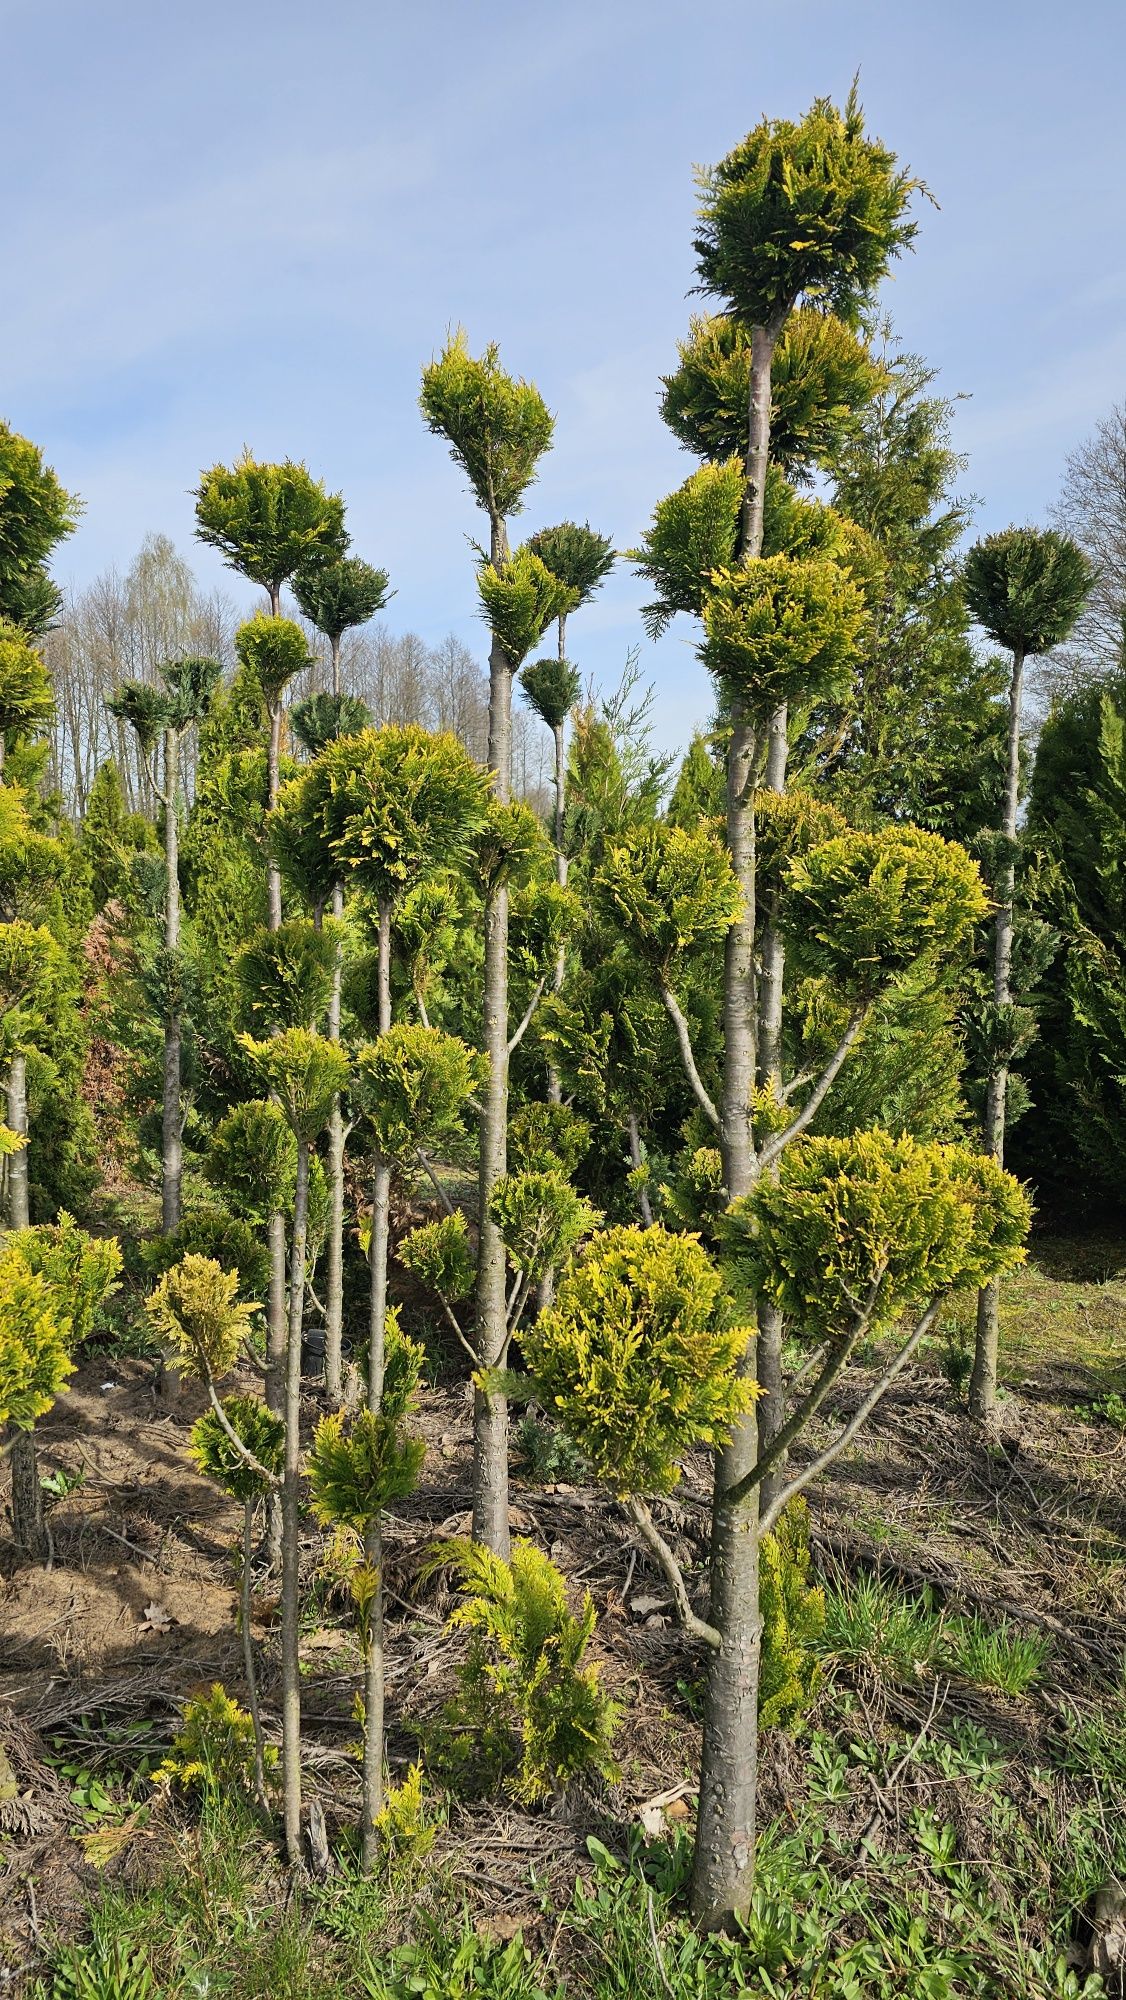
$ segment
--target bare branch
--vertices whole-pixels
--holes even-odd
[[[936,1298],[922,1315],[907,1341],[834,1441],[782,1489],[760,1520],[760,1533],[767,1533],[771,1530],[790,1501],[835,1460],[853,1439],[932,1326],[942,1303],[941,1298]]]
[[[761,1169],[770,1166],[794,1139],[800,1135],[812,1121],[830,1089],[846,1058],[869,1011],[868,1005],[852,1014],[842,1037],[820,1075],[802,1109],[788,1127],[774,1135],[765,1142],[759,1157]]]
[[[210,1370],[206,1370],[204,1378],[211,1406],[223,1431],[239,1456],[258,1477],[264,1480],[271,1489],[280,1490],[282,1479],[269,1471],[248,1448],[230,1423],[218,1397]]]
[[[416,986],[414,990],[414,994],[418,1008],[421,1023],[425,1029],[430,1029],[431,1025],[426,1006],[420,989]]]
[[[541,978],[536,985],[528,1005],[517,1027],[508,1041],[507,1048],[509,1057],[519,1045],[537,1009],[546,985],[546,978]]]
[[[672,1550],[658,1530],[646,1503],[639,1496],[626,1496],[622,1502],[625,1512],[637,1529],[669,1585],[680,1622],[689,1635],[718,1650],[722,1644],[721,1634],[712,1626],[699,1618],[692,1608],[683,1572]]]
[[[692,1046],[689,1025],[675,994],[664,979],[660,977],[659,986],[662,999],[676,1032],[683,1062],[688,1079],[698,1103],[714,1129],[719,1132],[721,1124],[719,1113],[699,1074]]]
[[[430,1159],[425,1150],[421,1146],[416,1149],[417,1155],[446,1214],[451,1217],[455,1211],[452,1203],[446,1191],[442,1186],[437,1177]]]

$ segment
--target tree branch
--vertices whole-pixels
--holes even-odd
[[[271,1473],[248,1448],[233,1427],[228,1419],[216,1392],[212,1375],[209,1369],[204,1369],[205,1384],[211,1405],[222,1429],[239,1456],[258,1477],[264,1480],[270,1489],[279,1490],[282,1483],[280,1477]]]
[[[765,1142],[759,1157],[760,1169],[771,1165],[794,1139],[804,1131],[812,1121],[825,1098],[844,1062],[870,1009],[866,1005],[851,1016],[842,1038],[821,1073],[800,1113],[785,1129],[775,1134]]]
[[[431,1024],[425,1002],[420,989],[416,985],[413,990],[418,1008],[421,1023],[425,1029],[430,1029]]]
[[[546,985],[546,976],[538,981],[528,1005],[517,1027],[507,1042],[507,1055],[511,1056],[520,1043],[537,1009]]]
[[[646,1503],[639,1496],[626,1496],[621,1504],[656,1562],[670,1588],[679,1620],[690,1636],[704,1642],[717,1651],[722,1645],[722,1635],[712,1626],[699,1618],[692,1608],[683,1572],[672,1550],[658,1530]]]
[[[448,1195],[440,1183],[437,1177],[429,1157],[425,1150],[420,1145],[416,1150],[417,1156],[421,1163],[447,1216],[452,1216],[455,1211]]]
[[[458,1340],[475,1367],[480,1366],[480,1358],[467,1339],[455,1314],[448,1301],[439,1293],[437,1295],[444,1314]]]
[[[829,1350],[825,1363],[809,1391],[781,1426],[755,1464],[729,1489],[719,1497],[723,1505],[738,1506],[782,1458],[795,1438],[811,1419],[842,1372],[857,1344],[869,1326],[886,1270],[886,1263],[880,1267],[863,1304],[857,1308],[852,1322],[842,1341]]]
[[[689,1082],[698,1103],[714,1129],[719,1132],[721,1125],[719,1113],[699,1074],[692,1046],[689,1025],[675,994],[661,976],[658,983],[661,997],[677,1035],[681,1056]]]
[[[942,1302],[941,1297],[933,1300],[916,1325],[909,1338],[832,1444],[800,1471],[778,1494],[760,1520],[760,1533],[770,1532],[789,1502],[836,1459],[852,1440],[933,1325]]]

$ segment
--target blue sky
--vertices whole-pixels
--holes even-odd
[[[557,416],[556,439],[519,529],[577,516],[629,546],[660,496],[692,468],[657,417],[656,388],[691,311],[692,163],[717,159],[762,115],[800,115],[815,94],[843,95],[857,67],[869,123],[930,186],[941,208],[921,207],[918,242],[886,290],[899,332],[961,395],[956,428],[984,528],[1044,515],[1066,453],[1126,391],[1126,10],[1119,0],[1082,0],[1067,10],[1045,0],[774,0],[675,6],[667,0],[420,0],[392,7],[377,0],[157,0],[0,0],[8,196],[0,223],[0,414],[38,442],[87,510],[57,569],[79,584],[113,561],[124,568],[147,530],[168,532],[208,580],[249,602],[245,589],[192,541],[191,488],[201,467],[249,445],[259,457],[299,456],[346,497],[355,548],[393,573],[392,621],[434,640],[453,627],[483,652],[466,537],[481,528],[457,471],[417,416],[418,371],[452,323],[464,323],[476,348],[495,337],[507,366],[536,380]],[[623,564],[597,604],[573,621],[571,650],[584,668],[612,682],[639,627],[644,588]],[[641,656],[658,689],[658,735],[672,748],[709,709],[687,624]]]

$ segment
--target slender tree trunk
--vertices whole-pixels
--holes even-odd
[[[39,1563],[48,1562],[51,1552],[40,1479],[36,1445],[33,1432],[18,1429],[13,1436],[9,1453],[13,1537],[16,1547]]]
[[[282,1211],[271,1213],[267,1224],[270,1259],[265,1397],[267,1407],[276,1414],[283,1415],[285,1406],[287,1335],[286,1261],[286,1217]]]
[[[7,1158],[8,1190],[8,1226],[14,1230],[28,1227],[30,1222],[28,1148],[26,1144]],[[20,1052],[12,1057],[7,1084],[7,1124],[12,1131],[26,1139],[28,1131],[26,1056]]]
[[[566,756],[564,723],[558,723],[553,729],[555,764],[554,838],[557,881],[561,887],[566,886],[568,875],[568,860],[565,849],[565,812]],[[566,948],[561,944],[553,974],[552,991],[557,994],[563,990],[566,966]],[[554,1065],[548,1065],[548,1102],[562,1103],[562,1085],[559,1073]],[[560,619],[560,658],[564,658],[564,620]]]
[[[309,1178],[309,1144],[299,1138],[290,1279],[288,1339],[285,1385],[285,1452],[282,1491],[282,1623],[281,1640],[284,1819],[287,1856],[292,1868],[302,1866],[301,1811],[302,1796],[299,1640],[299,1520],[301,1353]]]
[[[334,1098],[329,1124],[328,1173],[330,1208],[326,1271],[325,1356],[325,1393],[330,1408],[339,1408],[342,1396],[344,1177],[345,1134],[340,1094]],[[328,1022],[329,1037],[334,1041],[340,1041],[341,1022],[342,951],[338,938],[335,950]],[[343,914],[343,889],[338,883],[333,889],[332,904],[333,918],[339,920]],[[334,641],[334,683],[338,676],[338,641]]]
[[[280,697],[276,697],[268,703],[270,726],[267,773],[267,809],[272,811],[277,803],[280,775],[282,709]],[[268,929],[275,932],[282,923],[282,900],[280,868],[272,856],[268,861]]]
[[[364,1537],[365,1562],[378,1579],[369,1610],[364,1655],[365,1668],[361,1838],[363,1868],[370,1873],[378,1855],[377,1817],[382,1808],[385,1677],[383,1615],[381,1520],[372,1521]],[[369,1262],[370,1282],[368,1408],[376,1416],[381,1412],[384,1376],[390,1224],[391,1163],[381,1157],[376,1162],[373,1178]],[[383,1036],[391,1027],[391,992],[390,983],[391,923],[389,906],[384,905],[379,911],[378,1033]]]
[[[757,1423],[753,1409],[740,1421],[727,1447],[717,1454],[711,1540],[711,1620],[723,1640],[709,1661],[691,1900],[695,1914],[709,1929],[727,1925],[748,1906],[753,1885],[757,1797],[757,1722],[760,1651],[758,1498],[754,1491],[742,1505],[732,1507],[723,1496],[756,1463]],[[756,873],[754,798],[760,747],[741,702],[733,704],[727,776],[726,842],[744,901],[743,915],[728,934],[725,963],[724,1028],[725,1047],[721,1145],[729,1201],[750,1191],[757,1172],[751,1113],[758,1055],[758,996],[755,977]],[[741,560],[748,564],[761,554],[765,489],[769,457],[772,358],[781,323],[753,330],[746,481],[741,521]],[[747,1373],[758,1371],[753,1342],[742,1364]],[[773,719],[767,749],[776,734]]]
[[[166,1235],[177,1228],[181,1218],[182,1192],[181,1019],[178,1005],[173,1002],[167,1009],[164,1043],[162,1126],[162,1229]],[[180,905],[178,847],[179,736],[175,728],[164,732],[164,766],[165,928],[164,943],[170,978],[178,984],[176,960],[180,947]]]
[[[506,1273],[504,1245],[489,1212],[493,1189],[506,1170],[508,1075],[508,889],[499,884],[486,902],[483,1007],[483,1048],[489,1060],[489,1073],[481,1095],[478,1195],[479,1241],[476,1295],[476,1353],[483,1369],[499,1366],[506,1338]],[[507,1560],[510,1553],[508,1506],[508,1409],[504,1396],[474,1388],[473,1537]],[[490,656],[489,764],[495,775],[494,796],[503,804],[510,799],[512,665],[502,647],[494,639]],[[496,564],[508,558],[508,542],[503,520],[492,522],[492,559]]]
[[[252,1614],[252,1580],[254,1499],[244,1501],[242,1545],[242,1567],[240,1579],[240,1622],[244,1669],[254,1733],[255,1788],[259,1804],[264,1812],[268,1809],[265,1779],[264,1743],[251,1624]]]
[[[995,902],[993,999],[996,1006],[1005,1009],[1012,1004],[1011,975],[1014,923],[1015,872],[1024,652],[1014,652],[1010,687],[1008,749],[1003,818],[1004,845],[1000,853],[993,892]],[[996,1411],[999,1341],[999,1280],[993,1280],[978,1295],[975,1353],[969,1393],[970,1414],[980,1422],[991,1423]],[[1002,1064],[988,1077],[983,1134],[986,1150],[1003,1165],[1008,1067]]]
[[[632,1107],[628,1112],[627,1123],[631,1163],[634,1172],[639,1172],[643,1165],[638,1120],[636,1112]],[[638,1191],[638,1200],[644,1226],[648,1229],[654,1225],[651,1205],[647,1189],[643,1185]]]

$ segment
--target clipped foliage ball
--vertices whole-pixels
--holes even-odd
[[[329,639],[338,639],[347,631],[369,622],[386,604],[391,593],[389,574],[354,555],[313,562],[295,575],[293,584],[294,594],[302,613]]]
[[[459,1133],[467,1102],[485,1078],[487,1062],[457,1037],[435,1028],[396,1023],[373,1043],[360,1049],[356,1057],[356,1098],[365,1115],[376,1152],[386,1159],[403,1162],[413,1159],[420,1148],[428,1152]]]
[[[288,460],[278,463],[258,461],[246,450],[231,467],[218,464],[202,472],[196,495],[197,536],[220,551],[228,566],[267,588],[275,588],[305,565],[343,555],[347,544],[342,497],[328,493],[302,463]]]
[[[96,1313],[106,1299],[115,1291],[123,1262],[117,1238],[95,1236],[82,1229],[66,1211],[61,1211],[54,1224],[39,1224],[8,1236],[7,1245],[19,1251],[31,1269],[48,1280],[71,1323],[73,1341],[76,1346],[88,1339],[93,1329]]]
[[[555,423],[535,385],[508,374],[500,365],[498,344],[490,343],[479,358],[470,355],[466,333],[460,328],[450,336],[442,353],[423,370],[420,404],[428,428],[448,441],[453,458],[464,470],[479,505],[495,520],[519,512],[541,456],[550,447]]]
[[[606,920],[623,933],[645,961],[662,977],[669,977],[679,965],[701,949],[719,947],[741,911],[742,897],[725,848],[705,825],[687,829],[662,822],[642,825],[608,846],[592,884],[593,901]]]
[[[539,818],[524,800],[516,800],[503,804],[492,800],[478,833],[474,850],[475,870],[485,892],[503,883],[516,886],[528,882],[537,868],[547,869],[552,861],[551,847]]]
[[[914,827],[889,827],[874,833],[850,831],[820,843],[790,863],[782,897],[782,922],[811,968],[830,977],[849,993],[864,996],[924,958],[936,961],[954,956],[967,942],[988,908],[978,866],[960,845]]]
[[[240,1045],[249,1057],[258,1077],[275,1095],[296,1140],[311,1143],[327,1123],[335,1096],[346,1087],[350,1075],[347,1057],[338,1043],[304,1028],[290,1028],[261,1042],[245,1034],[239,1037]]]
[[[863,593],[847,569],[827,557],[798,558],[781,555],[762,558],[742,568],[716,570],[704,603],[705,638],[700,656],[730,696],[738,699],[761,721],[783,702],[839,698],[848,688],[867,614]]]
[[[537,531],[529,537],[527,545],[573,596],[573,608],[590,600],[612,569],[616,558],[611,539],[596,532],[588,525],[566,521]]]
[[[726,571],[735,561],[738,545],[740,513],[746,484],[742,456],[737,455],[699,468],[679,488],[658,503],[650,525],[637,548],[626,552],[639,574],[656,589],[654,601],[642,607],[643,623],[650,638],[659,637],[677,612],[702,617],[713,573]]]
[[[222,1399],[222,1408],[229,1424],[263,1471],[256,1470],[238,1451],[211,1407],[196,1421],[191,1433],[191,1455],[202,1470],[235,1499],[246,1505],[264,1496],[273,1480],[280,1478],[284,1461],[285,1427],[283,1419],[269,1410],[259,1398],[247,1395],[231,1395]]]
[[[756,850],[756,887],[761,896],[775,896],[782,887],[789,864],[830,839],[847,834],[847,825],[844,815],[829,801],[814,793],[791,787],[784,791],[758,790],[754,802]]]
[[[459,1210],[412,1230],[401,1241],[398,1251],[400,1260],[424,1286],[450,1303],[469,1297],[475,1284],[476,1260],[469,1238],[467,1221],[463,1212]]]
[[[724,1443],[740,1413],[749,1407],[754,1389],[736,1373],[747,1343],[748,1328],[730,1325],[721,1273],[695,1237],[621,1226],[603,1233],[562,1281],[556,1300],[522,1338],[541,1404],[556,1414],[599,1478],[618,1493],[651,1494],[669,1491],[680,1477],[680,1458],[698,1446]]]
[[[250,1332],[258,1306],[238,1299],[239,1273],[225,1270],[213,1259],[190,1252],[164,1274],[145,1303],[157,1338],[174,1349],[180,1362],[191,1372],[217,1378],[231,1371]]]
[[[501,1177],[492,1191],[489,1210],[514,1267],[532,1281],[538,1281],[565,1263],[579,1242],[597,1227],[602,1217],[556,1169],[513,1173]]]
[[[485,622],[515,671],[540,640],[549,621],[575,606],[575,596],[546,566],[527,545],[518,547],[507,561],[481,564],[477,577],[478,593]]]
[[[1086,557],[1072,539],[1054,530],[1013,527],[980,540],[968,553],[962,579],[968,611],[996,643],[1015,653],[1041,655],[1066,640],[1091,590],[1093,575]]]
[[[726,1245],[745,1282],[775,1300],[797,1337],[836,1343],[852,1337],[861,1323],[885,1329],[955,1287],[979,1287],[1020,1263],[1031,1216],[1029,1197],[1019,1183],[989,1158],[961,1146],[924,1143],[873,1129],[844,1139],[802,1138],[784,1151],[776,1177],[763,1179],[752,1193],[733,1202],[722,1225]]]
[[[529,705],[547,726],[554,731],[561,729],[580,695],[581,677],[577,668],[567,660],[549,655],[525,664],[520,677],[520,688]]]
[[[214,1130],[204,1166],[205,1177],[222,1192],[234,1214],[249,1223],[264,1227],[272,1214],[285,1211],[292,1205],[296,1175],[296,1143],[280,1106],[268,1100],[249,1100],[228,1111]]]
[[[235,982],[247,1016],[258,1030],[276,1027],[312,1027],[325,1015],[330,1000],[336,956],[344,926],[329,916],[318,927],[308,918],[289,918],[275,930],[260,929],[237,956],[234,968]]]
[[[400,1417],[363,1408],[350,1417],[343,1412],[332,1413],[318,1424],[308,1458],[308,1473],[314,1513],[322,1525],[350,1527],[361,1535],[373,1529],[386,1505],[415,1491],[426,1451],[424,1439],[407,1433]]]
[[[235,636],[235,649],[239,663],[257,683],[268,702],[276,702],[287,685],[312,664],[312,656],[300,627],[291,620],[262,613],[241,624]]]

